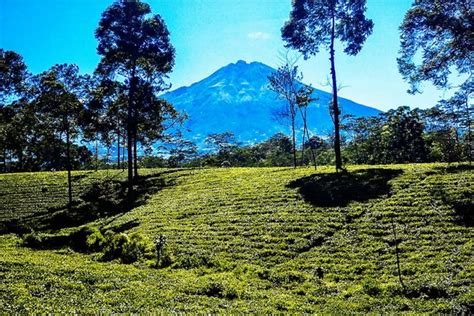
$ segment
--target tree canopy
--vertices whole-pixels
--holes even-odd
[[[156,94],[169,87],[164,82],[165,77],[172,69],[174,62],[175,51],[170,41],[169,32],[163,19],[158,15],[151,15],[151,9],[148,4],[138,1],[117,0],[103,14],[96,32],[96,37],[99,43],[97,49],[98,54],[102,56],[96,72],[100,76],[124,82],[127,92],[127,115],[126,120],[128,163],[128,171],[129,191],[132,190],[133,175],[138,176],[137,161],[137,142],[139,137],[143,136],[138,129],[146,127],[139,123],[139,113],[150,104],[157,106],[156,102],[144,102],[144,100],[152,100]],[[163,122],[155,121],[157,126]]]
[[[330,109],[334,123],[334,144],[336,169],[342,169],[340,126],[339,116],[341,112],[338,103],[338,91],[335,62],[335,40],[339,39],[344,46],[344,53],[351,55],[358,54],[367,38],[372,33],[373,22],[365,17],[366,5],[366,0],[293,0],[292,9],[289,19],[282,28],[282,35],[287,47],[297,49],[307,58],[318,53],[322,46],[329,50],[331,65],[331,81],[333,97]]]
[[[420,92],[420,82],[429,81],[439,88],[447,88],[450,84],[450,76],[454,70],[467,77],[466,82],[472,82],[472,67],[474,60],[474,42],[473,38],[474,22],[474,10],[472,0],[416,0],[406,14],[400,29],[401,33],[401,42],[400,55],[398,59],[399,69],[405,80],[409,81],[410,87],[409,92],[413,93]],[[463,89],[470,88],[466,85]],[[472,85],[470,85],[471,90],[472,94]]]

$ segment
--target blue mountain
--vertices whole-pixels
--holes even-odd
[[[209,134],[229,131],[233,132],[238,140],[244,144],[253,144],[267,139],[279,132],[289,134],[290,129],[289,122],[278,119],[275,114],[285,107],[285,102],[269,89],[268,76],[276,70],[260,62],[254,62],[248,63],[241,60],[221,68],[208,77],[187,87],[182,87],[161,96],[170,102],[180,111],[184,111],[190,116],[184,127],[188,130],[184,134],[185,138],[194,140],[202,149],[204,140]],[[312,134],[327,135],[331,132],[333,125],[328,109],[328,105],[331,99],[331,94],[320,90],[315,90],[313,97],[318,99],[308,107],[308,126]],[[343,114],[350,114],[357,117],[378,115],[381,111],[377,109],[356,103],[348,99],[340,98],[339,101],[342,108]]]

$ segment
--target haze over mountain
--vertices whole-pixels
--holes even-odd
[[[276,120],[275,113],[285,107],[285,101],[278,99],[277,94],[269,89],[269,83],[267,77],[276,69],[259,62],[248,63],[241,60],[221,68],[208,77],[187,87],[182,87],[161,96],[172,103],[179,111],[184,111],[190,116],[184,127],[189,130],[184,133],[185,138],[194,140],[202,149],[204,140],[209,134],[229,131],[233,132],[238,140],[244,144],[253,144],[267,139],[279,132],[290,134],[289,121]],[[333,125],[328,109],[328,105],[331,99],[331,94],[320,90],[315,90],[313,97],[318,99],[308,107],[308,126],[311,133],[324,136],[330,133]],[[343,114],[350,114],[358,117],[378,115],[381,111],[374,108],[359,104],[347,99],[339,98]]]

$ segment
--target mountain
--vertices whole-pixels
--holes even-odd
[[[289,133],[290,129],[289,122],[283,122],[276,120],[275,113],[280,109],[284,108],[285,102],[278,99],[277,95],[268,88],[268,76],[276,69],[259,62],[248,63],[241,60],[221,68],[208,77],[187,87],[182,87],[161,96],[173,104],[179,111],[184,111],[190,116],[185,126],[189,131],[185,132],[186,138],[192,139],[202,148],[207,134],[231,131],[235,134],[237,139],[244,144],[253,144],[267,139],[278,132]],[[328,105],[331,99],[331,94],[320,90],[315,90],[313,97],[319,99],[308,106],[308,127],[313,134],[326,135],[331,131],[333,125],[328,109]],[[341,98],[339,99],[343,114],[351,114],[358,117],[376,115],[381,112],[374,108],[359,104],[347,99]]]

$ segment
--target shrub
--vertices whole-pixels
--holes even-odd
[[[381,289],[378,284],[374,280],[370,279],[368,279],[364,281],[362,285],[363,292],[371,296],[377,296],[381,293]]]
[[[22,245],[28,247],[36,249],[40,249],[42,246],[43,239],[41,235],[36,233],[37,232],[31,231],[33,232],[24,235],[22,241]]]
[[[90,251],[94,252],[98,252],[102,250],[104,246],[105,242],[105,238],[99,230],[96,230],[87,237],[86,241],[87,247]]]
[[[78,230],[74,232],[69,235],[69,245],[73,250],[81,252],[93,252],[100,251],[102,247],[101,239],[103,242],[104,238],[98,229],[94,227],[88,226],[83,226]]]
[[[131,235],[130,237],[123,233],[114,234],[113,232],[108,231],[105,235],[105,242],[104,253],[102,259],[106,261],[118,259],[123,263],[132,263],[144,258],[150,258],[153,256],[152,251],[153,247],[148,239],[137,233]]]
[[[211,268],[215,265],[211,259],[211,255],[205,252],[188,252],[180,255],[180,257],[177,262],[172,266],[175,268],[180,268],[187,269],[198,268],[202,266]]]

